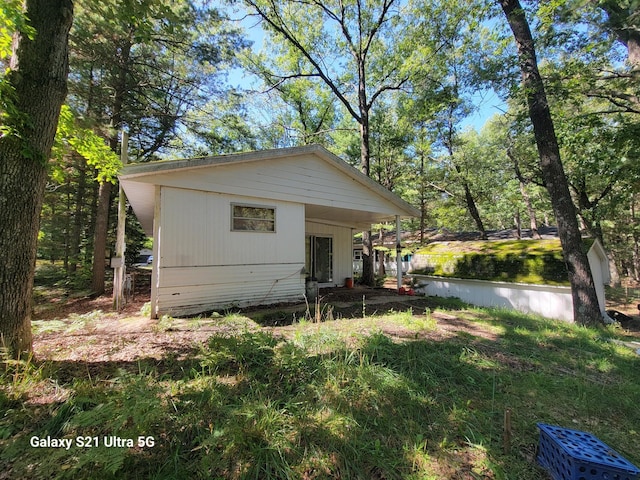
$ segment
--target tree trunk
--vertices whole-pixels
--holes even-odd
[[[91,289],[95,295],[102,295],[105,291],[105,282],[106,260],[105,262],[109,214],[111,203],[111,188],[112,184],[109,182],[102,182],[99,188],[94,236],[93,265]]]
[[[632,276],[635,281],[640,281],[640,241],[636,238],[634,238],[632,258]]]
[[[383,277],[385,274],[385,255],[384,250],[378,250],[378,273],[377,271],[378,276]],[[384,247],[384,230],[382,224],[380,226],[379,234],[378,238],[380,247]],[[375,261],[375,255],[374,258]]]
[[[546,187],[549,193],[556,219],[559,233],[572,290],[575,322],[584,325],[594,325],[602,323],[603,319],[599,306],[593,279],[578,227],[575,207],[572,201],[566,177],[563,168],[554,127],[543,84],[538,68],[533,38],[524,12],[518,0],[497,0],[506,16],[517,45],[524,87],[540,159],[540,164]]]
[[[468,211],[475,223],[477,228],[480,233],[483,240],[488,239],[480,214],[468,183],[462,174],[462,171],[459,165],[455,163],[452,138],[453,132],[450,128],[450,137],[447,144],[450,159],[458,176],[461,180],[464,189],[466,206]]]
[[[606,253],[608,266],[609,266],[609,272],[610,280],[609,285],[612,287],[617,288],[621,286],[621,280],[616,263],[615,258],[611,252],[607,251]]]
[[[105,259],[111,201],[111,182],[105,182],[100,185],[95,227],[92,279],[92,291],[97,295],[102,295],[105,290],[105,274],[106,268]],[[122,112],[127,92],[127,78],[129,69],[132,41],[127,41],[118,52],[118,74],[113,87],[115,91],[111,121],[111,128],[116,132],[109,140],[110,147],[113,152],[118,153],[118,133],[122,126]]]
[[[639,281],[640,279],[640,235],[637,227],[632,229],[633,246],[632,251],[632,265],[631,272],[634,280]],[[634,194],[631,199],[630,212],[631,217],[632,225],[638,225],[636,211],[636,198]]]
[[[70,214],[72,210],[72,185],[71,187],[72,180],[70,175],[66,178],[65,188],[66,206],[64,210],[64,230],[63,234],[64,242],[63,265],[65,272],[69,272],[70,249],[71,237],[70,239],[71,231],[71,216]]]
[[[523,200],[525,204],[530,221],[530,226],[532,238],[541,239],[537,224],[537,219],[531,198],[526,188],[526,184],[525,179],[521,172],[517,158],[513,154],[510,148],[507,148],[506,155],[512,160],[516,177],[519,182],[519,187]]]
[[[4,124],[17,130],[15,135],[7,134],[0,137],[0,266],[0,345],[10,357],[17,358],[24,352],[30,352],[32,348],[31,319],[31,297],[35,265],[39,220],[47,177],[47,165],[56,130],[60,109],[67,92],[68,54],[68,36],[73,14],[72,0],[26,0],[26,13],[37,33],[33,41],[23,35],[19,36],[6,81],[15,89],[14,106],[24,117],[9,116]]]
[[[358,97],[360,116],[361,163],[361,170],[368,178],[370,175],[370,138],[369,109],[367,104],[366,89],[366,81],[364,59],[359,58],[359,90]],[[370,286],[375,286],[374,256],[371,229],[362,234],[363,242],[363,257],[362,284]]]
[[[363,254],[362,263],[363,261],[362,277],[361,281],[363,285],[375,286],[374,252],[372,246],[372,236],[371,231],[366,231],[362,232],[363,244]]]
[[[419,190],[420,212],[420,244],[423,244],[424,240],[424,234],[426,219],[426,214],[425,181],[424,156],[424,152],[420,151],[420,177]]]
[[[50,264],[54,265],[57,259],[57,247],[58,243],[54,231],[53,227],[51,233],[49,252],[48,257]],[[51,218],[53,219],[57,218],[57,208],[56,210],[57,203],[53,203],[51,207]]]
[[[69,273],[75,273],[77,269],[77,265],[81,262],[80,253],[81,255],[81,248],[83,227],[85,223],[84,207],[86,188],[86,169],[84,160],[78,156],[74,156],[76,163],[76,168],[78,172],[78,183],[75,195],[75,201],[72,232],[71,237],[70,254]]]
[[[463,186],[465,197],[465,202],[467,210],[474,221],[483,241],[487,239],[487,234],[478,210],[477,205],[473,196],[468,181],[462,173],[462,169],[456,162],[454,155],[454,148],[455,126],[454,114],[455,104],[451,103],[449,106],[447,121],[445,135],[445,145],[447,149],[450,160]],[[455,90],[457,93],[457,85]]]
[[[537,220],[535,212],[530,196],[527,191],[526,186],[522,180],[520,180],[519,184],[521,195],[525,204],[530,221],[530,227],[532,238],[538,239],[542,238],[539,232],[537,224]]]
[[[627,59],[629,65],[636,69],[640,67],[640,32],[637,27],[637,20],[640,8],[636,2],[632,2],[628,8],[623,7],[624,2],[616,0],[605,0],[594,2],[608,15],[608,26],[613,32],[621,43],[626,47],[628,52]]]
[[[485,240],[488,238],[475,201],[472,194],[469,186],[467,182],[463,180],[463,184],[465,195],[465,200],[467,208],[479,231],[483,240]],[[459,174],[460,172],[459,167],[455,167]]]

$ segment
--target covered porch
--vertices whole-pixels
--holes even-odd
[[[310,146],[126,166],[119,179],[141,224],[154,239],[151,303],[153,317],[165,314],[188,314],[234,306],[245,306],[296,301],[304,298],[307,279],[315,279],[321,287],[343,286],[347,278],[353,278],[352,245],[354,232],[370,229],[371,224],[393,221],[399,229],[401,219],[418,215],[416,209],[322,147]]]

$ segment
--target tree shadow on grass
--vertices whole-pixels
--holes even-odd
[[[568,323],[534,317],[503,309],[489,309],[484,311],[483,320],[503,330],[497,342],[477,342],[479,355],[495,360],[505,374],[501,376],[501,394],[507,401],[514,397],[522,407],[520,419],[531,426],[539,422],[559,425],[563,427],[591,432],[632,461],[640,462],[640,438],[629,425],[640,425],[640,410],[635,399],[640,398],[640,358],[631,350],[614,342],[621,333],[612,328],[587,328]]]
[[[356,295],[347,296],[343,293],[337,300],[329,296],[321,296],[318,305],[313,303],[281,306],[281,307],[260,308],[256,307],[242,310],[242,314],[264,327],[278,327],[290,325],[301,320],[316,321],[328,321],[338,319],[357,319],[366,316],[381,316],[411,309],[415,311],[438,310],[454,311],[463,309],[469,306],[458,299],[420,296],[414,297],[403,297],[393,293],[398,298],[396,300],[385,298],[382,303],[376,295],[365,297],[364,301]]]
[[[262,331],[212,337],[204,349],[190,358],[142,359],[131,362],[103,362],[91,368],[73,361],[53,364],[47,377],[74,391],[66,402],[45,406],[11,405],[12,430],[3,438],[1,459],[10,465],[11,478],[230,478],[439,478],[443,479],[508,478],[516,471],[520,480],[545,478],[545,473],[535,463],[536,421],[559,424],[578,419],[577,427],[619,428],[619,414],[631,425],[640,422],[628,401],[610,399],[611,411],[603,412],[589,401],[614,393],[629,393],[618,379],[605,387],[591,380],[589,360],[606,358],[615,376],[632,372],[638,361],[612,351],[612,346],[588,330],[561,328],[522,316],[490,311],[485,320],[503,330],[494,340],[467,332],[442,340],[422,339],[399,342],[381,333],[358,337],[355,346],[333,340],[315,354],[300,339],[286,340]],[[153,448],[33,449],[27,442],[32,435],[67,437],[87,436],[154,437]],[[506,409],[513,410],[513,431],[508,453],[503,442],[502,419]],[[632,379],[640,385],[637,372]],[[630,454],[631,445],[621,453]]]

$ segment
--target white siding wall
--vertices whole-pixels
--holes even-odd
[[[300,299],[304,292],[304,279],[300,273],[304,266],[304,206],[300,204],[232,195],[228,195],[176,188],[161,187],[160,225],[158,249],[154,262],[158,269],[156,314],[190,314],[235,305],[242,306]],[[231,206],[232,202],[276,208],[276,232],[231,232]]]
[[[307,154],[299,157],[275,159],[267,162],[253,162],[246,164],[217,165],[213,168],[197,168],[154,175],[148,180],[162,185],[180,187],[187,185],[193,189],[266,198],[274,198],[286,201],[307,203],[315,205],[393,214],[398,213],[391,204],[380,196],[373,194],[370,189],[314,155]],[[145,182],[145,177],[140,177],[137,181]]]
[[[325,236],[329,236],[333,238],[333,286],[343,286],[346,278],[353,278],[352,263],[353,233],[351,228],[317,223],[307,221],[305,224],[306,235]]]
[[[465,279],[446,278],[420,275],[411,275],[420,281],[422,285],[419,290],[428,295],[447,297],[457,297],[469,303],[479,306],[498,306],[515,309],[524,312],[536,313],[548,318],[558,319],[573,322],[573,303],[570,286],[535,285]],[[608,261],[601,248],[595,248],[595,243],[587,255],[592,273],[601,312],[604,313],[606,308],[605,290],[604,286],[608,279]],[[414,267],[420,259],[415,256],[412,262]]]

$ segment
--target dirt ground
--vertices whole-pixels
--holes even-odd
[[[33,323],[35,327],[34,350],[36,358],[40,360],[74,362],[81,364],[98,364],[104,362],[130,362],[141,359],[152,359],[158,361],[169,356],[187,358],[216,333],[256,328],[268,328],[278,335],[286,335],[293,318],[303,318],[307,308],[306,304],[289,304],[241,310],[235,320],[207,317],[191,319],[152,320],[141,311],[149,299],[149,288],[141,281],[133,299],[119,312],[113,312],[111,296],[107,295],[96,298],[52,298],[37,308]],[[479,337],[492,338],[496,336],[490,327],[467,321],[456,316],[455,311],[433,311],[438,304],[430,297],[398,295],[394,288],[376,288],[356,287],[352,289],[340,288],[320,290],[322,320],[328,316],[336,321],[335,328],[341,328],[340,323],[363,317],[363,307],[366,318],[391,312],[402,312],[411,308],[414,314],[420,316],[428,309],[438,328],[421,335],[436,339],[441,339],[463,332]],[[640,340],[640,318],[626,304],[610,306],[628,314],[632,319],[621,324],[624,332]],[[397,325],[392,329],[382,321],[370,320],[370,328],[379,330],[396,337],[415,334],[402,331]]]
[[[305,318],[306,304],[283,304],[261,308],[257,307],[239,310],[235,320],[208,317],[188,319],[153,320],[140,312],[150,296],[139,294],[118,313],[112,312],[112,297],[49,300],[52,304],[35,316],[34,350],[36,358],[40,360],[74,362],[85,364],[108,362],[129,362],[139,359],[154,359],[159,361],[169,355],[185,358],[196,351],[215,333],[256,328],[267,328],[276,334],[286,336],[291,330],[292,318]],[[336,328],[345,328],[341,323],[362,317],[363,305],[367,317],[412,309],[417,316],[436,306],[435,302],[427,297],[398,295],[394,290],[384,288],[374,289],[357,287],[349,290],[342,288],[322,290],[320,297],[320,310],[325,321],[329,315],[334,320]],[[477,336],[493,336],[489,327],[483,332],[478,325],[458,319],[453,315],[441,312],[432,312],[439,328],[429,333],[435,338],[444,338],[462,330]],[[388,331],[375,320],[371,320],[368,328],[381,330],[390,335],[401,337],[410,333],[401,331]],[[329,303],[332,311],[327,310]]]

